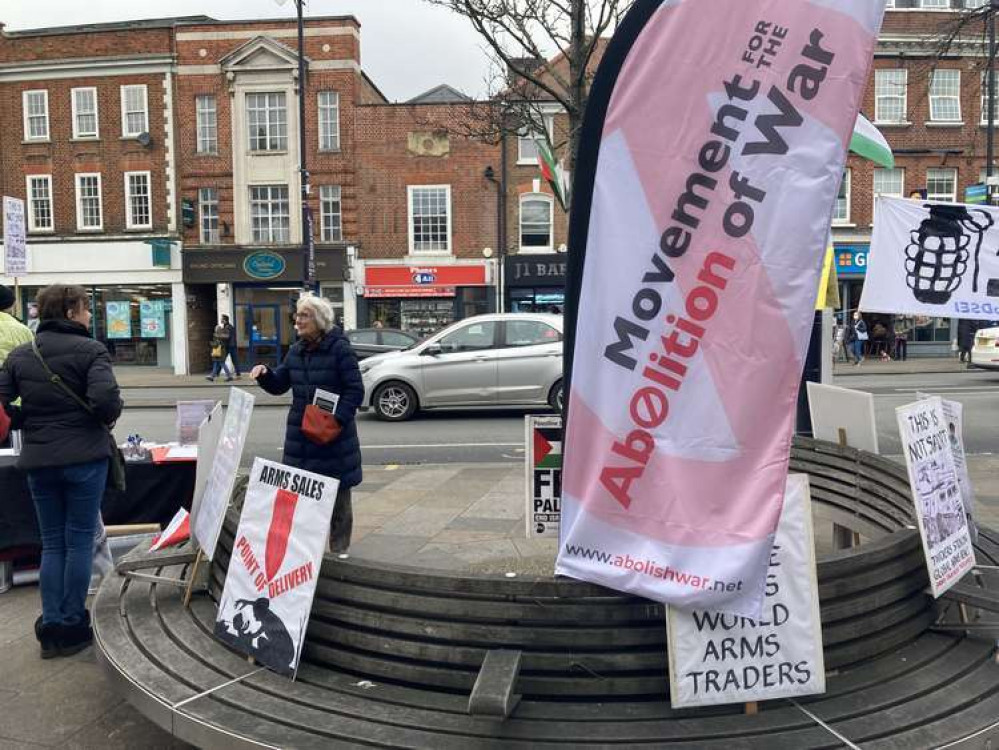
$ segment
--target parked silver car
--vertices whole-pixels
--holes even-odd
[[[556,409],[562,408],[562,316],[552,314],[506,313],[476,316],[459,321],[408,350],[372,356],[359,363],[366,390],[364,407],[373,409],[378,418],[391,421],[407,420],[418,410],[445,407],[535,406],[547,404]]]

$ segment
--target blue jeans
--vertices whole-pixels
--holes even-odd
[[[859,340],[854,340],[851,344],[855,361],[858,362],[863,358],[864,343],[866,342]]]
[[[227,378],[232,378],[232,374],[227,365],[225,359],[220,360],[214,360],[212,372],[210,377],[214,379],[220,375],[220,371],[224,371]]]
[[[35,506],[43,546],[40,576],[43,624],[72,625],[85,621],[86,598],[91,577],[96,530],[108,472],[108,458],[97,461],[28,471],[28,482]]]

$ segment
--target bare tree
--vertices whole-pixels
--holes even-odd
[[[573,170],[590,84],[602,46],[634,0],[424,0],[430,4],[446,8],[468,19],[484,41],[493,59],[494,70],[487,103],[479,108],[479,136],[493,139],[527,130],[544,136],[553,152],[567,144],[567,167]],[[565,139],[554,138],[545,126],[546,105],[557,105],[566,115],[568,127]]]

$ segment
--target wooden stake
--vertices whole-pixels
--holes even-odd
[[[744,704],[744,711],[745,715],[758,715],[758,703],[754,701],[755,702],[748,702]]]
[[[203,551],[199,548],[192,568],[188,577],[187,586],[184,598],[183,605],[185,609],[189,608],[194,587],[196,584],[198,574],[203,555]]]

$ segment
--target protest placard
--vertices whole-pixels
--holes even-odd
[[[931,397],[896,408],[896,414],[933,596],[940,597],[975,565],[974,551],[952,451],[950,433],[940,397]]]
[[[336,479],[258,458],[254,462],[219,607],[214,632],[218,638],[278,673],[292,677],[296,674],[339,484]]]
[[[212,559],[233,488],[253,410],[254,397],[248,392],[232,387],[221,434],[205,487],[192,522],[193,534],[206,558]]]
[[[526,472],[526,532],[528,538],[558,538],[561,510],[562,444],[562,416],[525,416]]]
[[[873,398],[873,394],[840,387],[812,382],[806,383],[810,415],[814,438],[845,445],[877,454],[879,450]]]
[[[177,442],[183,445],[190,445],[198,442],[198,434],[200,426],[217,405],[216,400],[206,400],[178,401],[176,407],[176,426]]]
[[[24,201],[20,199],[8,196],[3,196],[3,209],[4,229],[3,233],[4,251],[4,275],[15,278],[26,276],[28,272],[27,265],[27,255]]]
[[[783,507],[767,573],[763,617],[757,620],[716,612],[667,608],[667,626],[671,704],[674,708],[730,703],[739,703],[825,692],[825,676],[808,478],[802,474],[789,475]]]

